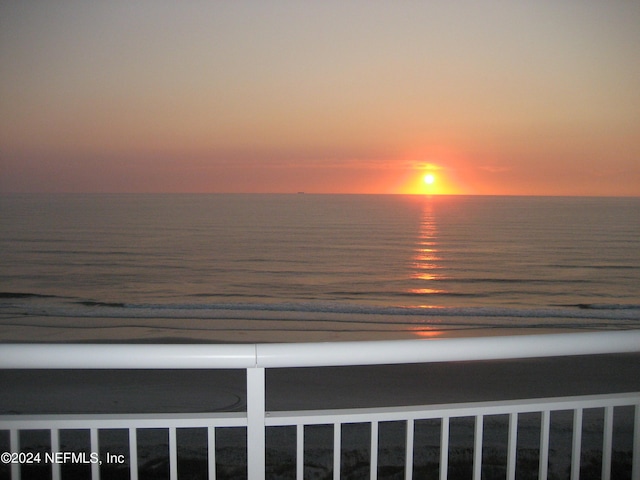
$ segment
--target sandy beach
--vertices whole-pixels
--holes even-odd
[[[271,369],[267,371],[267,410],[300,410],[304,409],[368,407],[399,405],[450,403],[535,397],[547,397],[640,391],[640,354],[615,354],[518,360],[375,366]],[[111,413],[240,411],[246,409],[246,390],[243,370],[119,370],[2,370],[0,374],[0,414]]]
[[[259,321],[234,318],[220,319],[211,322],[196,318],[160,318],[146,319],[132,318],[90,317],[78,322],[78,318],[52,315],[42,315],[31,312],[27,316],[18,308],[4,305],[0,313],[0,338],[6,343],[161,343],[246,343],[362,341],[418,339],[423,338],[451,338],[477,336],[496,336],[575,332],[576,328],[570,318],[538,318],[531,324],[522,322],[522,318],[505,316],[498,320],[491,318],[493,325],[489,327],[482,318],[451,317],[427,320],[423,323],[400,315],[385,315],[372,322],[366,315],[350,314],[322,313],[322,321],[317,321],[313,313],[298,312],[287,314],[296,317],[282,320],[284,312],[261,312],[260,316],[264,318]]]

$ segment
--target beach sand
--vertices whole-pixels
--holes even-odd
[[[74,317],[42,316],[34,315],[22,316],[21,311],[6,307],[0,314],[0,338],[6,343],[254,343],[364,341],[516,335],[577,332],[570,319],[536,319],[536,325],[522,325],[522,318],[501,317],[499,321],[493,319],[494,326],[488,326],[485,318],[447,317],[443,323],[434,318],[425,322],[401,316],[386,315],[373,321],[366,315],[325,313],[319,322],[313,313],[295,312],[296,318],[283,321],[281,312],[263,312],[265,318],[259,321],[235,318],[219,319],[204,325],[201,318],[156,318],[152,319],[97,317],[84,318],[81,323]]]
[[[640,353],[541,358],[520,360],[344,367],[272,369],[267,371],[267,410],[294,410],[390,406],[467,402],[503,399],[532,398],[640,391]],[[0,374],[0,414],[111,413],[243,411],[246,407],[245,374],[243,370],[2,370]]]

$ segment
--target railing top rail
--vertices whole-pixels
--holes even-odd
[[[256,363],[256,346],[251,344],[78,344],[23,344],[0,344],[0,368],[9,369],[205,369],[210,368],[227,369],[237,369],[254,367]]]
[[[463,361],[496,360],[543,357],[640,352],[640,330],[625,331],[530,335],[497,336],[395,341],[363,342],[344,342],[304,344],[257,344],[258,365],[268,368],[357,365],[415,363],[429,363]]]
[[[273,368],[296,367],[312,367],[467,361],[640,352],[640,329],[623,331],[551,334],[439,339],[312,343],[246,344],[4,344],[0,345],[0,369],[235,369],[257,367]]]

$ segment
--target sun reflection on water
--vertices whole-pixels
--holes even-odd
[[[434,206],[431,199],[426,199],[423,208],[418,237],[412,258],[411,278],[419,285],[408,290],[408,293],[419,295],[430,295],[447,293],[445,291],[432,285],[424,284],[427,282],[432,282],[444,278],[440,271],[442,267],[441,263],[442,259],[439,254],[438,246],[438,229],[434,212]]]
[[[423,203],[417,237],[414,244],[409,271],[409,283],[405,291],[413,298],[412,304],[409,308],[416,310],[432,310],[437,310],[445,307],[440,303],[442,296],[449,292],[442,287],[442,280],[446,278],[443,267],[443,261],[439,238],[439,231],[435,211],[438,204],[433,198],[424,198]],[[421,319],[420,324],[409,328],[410,333],[420,338],[433,338],[443,336],[447,331],[437,327],[439,320],[430,313],[429,316]]]
[[[442,330],[433,329],[428,327],[420,327],[418,328],[412,329],[412,333],[418,337],[427,338],[432,338],[441,336],[446,333]]]
[[[425,288],[414,288],[409,290],[409,293],[420,295],[439,294],[446,293],[446,291],[441,289]]]

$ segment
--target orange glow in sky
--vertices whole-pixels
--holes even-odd
[[[402,187],[400,193],[420,195],[447,195],[469,193],[464,191],[461,187],[455,184],[450,173],[446,168],[434,163],[424,163],[413,167],[408,180]]]
[[[63,0],[52,2],[0,2],[0,192],[140,192],[343,193],[545,195],[640,195],[640,153],[638,75],[640,60],[640,2],[517,2],[462,0],[455,2],[262,2],[239,0],[232,2],[82,2]]]

